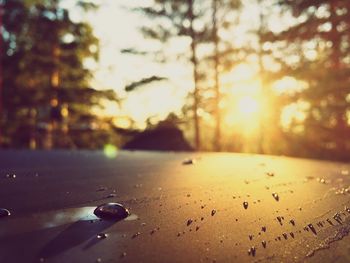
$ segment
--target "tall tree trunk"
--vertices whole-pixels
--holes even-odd
[[[0,61],[0,149],[2,145],[3,127],[3,115],[4,117],[3,110],[3,97],[2,99],[3,91],[3,74],[2,61]],[[0,28],[2,27],[2,23],[3,15],[5,10],[4,9],[3,4],[0,4]],[[0,53],[1,55],[3,51],[3,47],[2,38],[1,36],[0,43]]]
[[[197,151],[200,150],[201,146],[200,135],[200,128],[198,112],[199,104],[199,98],[198,77],[198,71],[197,73],[198,67],[197,55],[196,53],[197,49],[196,36],[193,25],[195,17],[194,14],[193,8],[194,4],[194,0],[189,0],[189,9],[190,29],[190,33],[192,42],[191,43],[191,58],[193,66],[193,70],[194,90],[194,102],[193,106],[194,116],[195,140],[195,148]]]
[[[265,69],[263,63],[263,50],[262,45],[263,47],[262,38],[261,34],[262,35],[264,28],[264,15],[261,6],[259,16],[259,24],[258,35],[257,33],[259,43],[258,50],[259,75],[261,86],[261,93],[263,98],[265,97],[269,97],[267,93],[268,93],[268,91],[266,85],[264,76],[265,74]],[[265,115],[264,109],[260,111],[259,125],[258,152],[260,154],[264,154],[265,152],[264,146],[265,142],[265,130],[266,130],[264,121],[265,121],[266,116]],[[261,5],[263,1],[259,0],[258,0],[258,4]]]
[[[332,49],[331,61],[333,69],[336,71],[342,71],[343,67],[341,60],[342,56],[341,45],[342,45],[341,36],[337,29],[340,23],[337,13],[337,2],[330,2],[330,16],[332,23],[331,35]],[[346,146],[346,142],[349,138],[346,120],[346,109],[342,107],[337,110],[336,115],[336,122],[335,133],[337,152],[340,156],[344,156],[344,153],[347,151]],[[345,98],[345,94],[339,90],[333,93],[337,97],[337,101],[342,102],[341,104],[346,104]]]
[[[219,71],[219,51],[218,46],[219,42],[218,37],[217,12],[218,4],[218,0],[213,0],[213,5],[212,7],[213,11],[212,15],[213,29],[214,53],[214,82],[215,88],[214,86],[215,92],[215,116],[216,120],[215,127],[215,131],[214,146],[216,151],[221,151],[221,115],[219,106],[221,94],[220,94]]]

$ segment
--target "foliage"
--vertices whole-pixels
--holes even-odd
[[[303,124],[303,131],[297,137],[301,148],[293,150],[292,154],[298,154],[298,151],[306,152],[305,156],[315,156],[321,158],[347,159],[350,148],[349,138],[350,128],[348,123],[350,83],[350,35],[349,31],[350,25],[350,1],[343,0],[321,1],[300,0],[298,1],[286,1],[283,5],[288,7],[301,22],[297,23],[274,37],[275,42],[283,43],[285,47],[289,46],[289,50],[293,49],[298,61],[291,63],[285,62],[285,70],[291,75],[308,83],[308,88],[298,93],[291,99],[295,101],[306,101],[309,105],[307,117]]]
[[[51,113],[55,111],[58,118],[68,117],[66,125],[71,126],[82,120],[82,116],[88,116],[87,123],[79,122],[83,128],[97,118],[91,112],[91,107],[98,106],[102,98],[115,100],[116,96],[112,90],[100,91],[91,88],[89,84],[93,73],[83,65],[87,59],[98,60],[98,40],[93,34],[91,26],[87,23],[82,21],[78,22],[72,20],[67,9],[61,7],[59,0],[50,1],[46,0],[3,0],[1,3],[6,11],[3,16],[3,23],[1,27],[1,33],[3,45],[1,57],[3,67],[3,96],[2,129],[5,136],[5,145],[19,147],[28,147],[30,140],[36,140],[39,146],[44,147],[40,134],[40,129],[47,129],[52,123],[54,117]],[[96,8],[96,6],[85,1],[78,1],[76,8],[80,8],[82,12]],[[59,136],[71,136],[67,133]]]

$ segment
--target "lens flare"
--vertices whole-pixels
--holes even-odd
[[[104,147],[103,151],[105,156],[108,158],[112,159],[116,157],[118,152],[118,148],[115,146],[111,144],[106,144]]]

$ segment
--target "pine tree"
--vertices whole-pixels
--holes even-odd
[[[168,0],[154,0],[152,5],[136,9],[150,18],[154,23],[150,26],[145,26],[141,29],[145,36],[159,41],[163,43],[177,37],[186,37],[190,40],[189,53],[189,57],[188,61],[192,64],[193,68],[192,77],[193,75],[194,88],[192,96],[193,100],[192,108],[194,128],[195,148],[197,150],[201,149],[200,118],[198,114],[198,110],[200,107],[200,87],[201,73],[199,70],[199,59],[198,46],[209,38],[210,31],[207,26],[199,29],[195,27],[195,23],[204,19],[204,15],[207,10],[203,4],[203,1],[189,0],[180,0],[176,1]]]
[[[93,73],[84,66],[85,59],[98,59],[98,40],[94,37],[91,26],[84,22],[75,22],[70,19],[68,10],[61,7],[59,0],[50,1],[42,0],[3,0],[1,3],[5,10],[1,31],[3,46],[1,57],[3,68],[3,115],[2,125],[7,138],[6,144],[10,146],[25,147],[29,144],[33,147],[37,145],[44,147],[45,143],[41,138],[49,136],[46,147],[69,147],[75,144],[73,132],[70,128],[83,128],[98,120],[91,111],[91,107],[99,105],[101,98],[115,100],[116,96],[113,91],[97,91],[89,85]],[[96,7],[95,5],[78,1],[77,8],[81,8],[82,12]],[[71,143],[66,140],[70,139]]]
[[[350,76],[350,2],[346,0],[318,1],[309,0],[300,0],[296,1],[284,1],[282,5],[292,11],[294,16],[298,19],[296,24],[276,37],[277,41],[285,44],[287,50],[294,50],[294,54],[298,54],[296,61],[287,64],[289,72],[295,77],[308,82],[308,88],[299,94],[295,99],[301,99],[309,103],[310,107],[304,126],[304,139],[302,143],[309,155],[315,153],[317,157],[328,158],[348,158],[350,146],[349,110]]]

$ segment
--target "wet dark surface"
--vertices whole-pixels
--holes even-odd
[[[0,262],[180,262],[350,262],[350,165],[343,163],[327,162],[279,157],[234,154],[188,153],[120,152],[115,159],[109,159],[100,152],[36,151],[2,151],[0,155],[0,206],[10,211],[12,215],[0,217]],[[93,214],[97,206],[109,202],[117,202],[128,208],[131,214],[126,219],[102,220]],[[183,165],[183,160],[198,160],[192,165]]]

